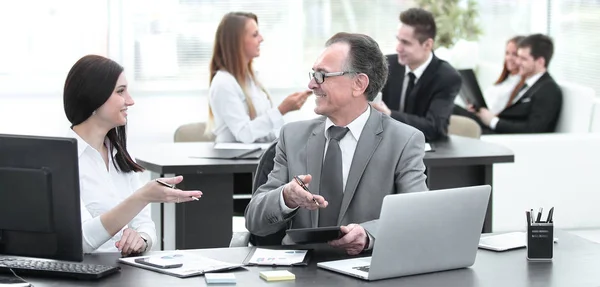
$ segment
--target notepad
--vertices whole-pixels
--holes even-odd
[[[235,274],[231,273],[207,273],[204,275],[207,284],[234,284],[236,283],[236,279]]]
[[[278,281],[296,280],[295,279],[295,275],[287,270],[278,270],[274,271],[263,271],[259,274],[261,278],[269,282]]]

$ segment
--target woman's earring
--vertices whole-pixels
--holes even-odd
[[[93,115],[97,114],[96,113],[96,110],[94,110],[92,114]]]

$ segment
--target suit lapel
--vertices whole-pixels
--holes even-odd
[[[381,99],[388,104],[389,102],[388,107],[397,111],[400,107],[400,102],[403,85],[405,68],[404,66],[398,63],[397,57],[392,57],[389,64],[390,66],[390,71],[388,81],[390,84],[389,92],[384,95],[388,98]]]
[[[500,113],[502,114],[505,110],[509,110],[514,107],[519,105],[519,104],[523,103],[524,100],[532,97],[537,91],[547,80],[551,78],[551,76],[546,71],[533,85],[533,86],[528,89],[516,102],[505,109]]]
[[[410,113],[417,114],[414,110],[417,102],[417,98],[419,94],[424,95],[423,90],[434,78],[435,72],[437,70],[439,63],[439,59],[433,54],[432,60],[426,68],[409,95],[407,95],[405,106],[405,112]],[[421,91],[421,93],[418,92]]]
[[[546,71],[533,85],[533,86],[528,89],[524,94],[517,102],[518,103],[519,103],[523,100],[530,97],[537,92],[537,91],[545,82],[550,76]]]
[[[310,184],[309,189],[313,194],[320,194],[320,179],[323,161],[324,151],[326,139],[325,140],[324,132],[325,120],[313,130],[311,135],[308,140],[306,147],[307,167],[307,172],[311,174],[312,178],[311,182],[316,184]],[[318,227],[318,212],[312,210],[311,215],[311,223],[312,227]]]
[[[348,176],[338,219],[338,225],[341,224],[343,218],[351,202],[361,178],[365,170],[367,165],[378,146],[382,138],[381,133],[383,132],[382,121],[382,115],[378,112],[369,107],[371,110],[371,114],[364,127],[358,142],[351,165]]]

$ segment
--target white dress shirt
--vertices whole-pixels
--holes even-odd
[[[100,153],[86,142],[70,128],[67,137],[75,138],[78,143],[79,172],[83,249],[84,253],[101,252],[118,252],[115,243],[121,239],[123,229],[128,227],[135,230],[139,233],[144,233],[148,235],[148,250],[157,239],[155,225],[151,218],[150,211],[150,206],[145,207],[129,224],[111,238],[100,219],[100,215],[113,208],[141,187],[138,175],[134,172],[122,173],[116,169],[111,156],[109,156],[108,169]],[[110,144],[107,139],[106,144]]]
[[[345,191],[346,184],[354,155],[361,134],[369,118],[371,112],[369,107],[363,113],[346,126],[350,130],[339,142],[340,149],[342,154],[342,167],[343,191]],[[286,206],[283,197],[283,188],[280,197],[280,206],[284,214],[288,214],[299,208],[297,207],[292,209]],[[334,124],[328,117],[325,122],[325,132],[326,143],[324,153],[325,155],[328,147],[329,140],[327,131],[329,127],[333,126]],[[373,238],[368,234],[370,239],[368,249],[372,248],[373,243]],[[324,161],[325,156],[323,156]]]
[[[213,131],[216,137],[215,142],[241,142],[245,143],[262,142],[269,142],[276,139],[280,129],[284,123],[283,117],[277,107],[273,107],[271,102],[263,90],[260,89],[252,79],[248,78],[248,86],[246,90],[249,93],[256,112],[256,117],[251,121],[244,91],[233,75],[225,71],[218,71],[213,79],[209,89],[209,103],[213,113],[215,125]]]
[[[521,79],[521,77],[518,73],[514,75],[509,75],[503,82],[494,85],[485,90],[483,95],[485,100],[488,105],[489,111],[496,115],[503,111],[506,106],[509,99],[514,89]]]
[[[532,76],[525,80],[525,87],[521,89],[521,90],[513,100],[511,104],[515,104],[538,80],[542,77],[545,72],[545,71],[536,74]],[[494,117],[490,122],[490,128],[494,131],[496,127],[499,120],[499,118],[498,117]]]
[[[431,62],[433,58],[433,53],[430,53],[430,54],[427,60],[422,64],[418,67],[413,70],[411,70],[409,66],[405,64],[405,74],[404,76],[402,90],[401,95],[400,112],[404,112],[406,96],[406,92],[408,84],[410,78],[407,74],[411,72],[415,75],[414,85],[416,86],[417,83],[420,78],[423,74],[425,70]]]

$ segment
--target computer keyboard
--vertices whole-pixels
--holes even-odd
[[[368,273],[370,268],[370,265],[366,265],[368,266],[353,267],[353,269],[360,270],[358,271],[363,271]]]
[[[66,262],[62,262],[40,259],[0,257],[0,272],[5,273],[12,273],[11,270],[16,274],[20,276],[30,275],[35,276],[62,277],[67,277],[86,280],[97,279],[113,274],[120,270],[120,267],[101,265]]]

